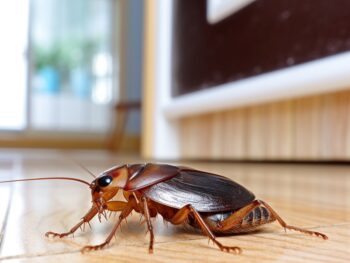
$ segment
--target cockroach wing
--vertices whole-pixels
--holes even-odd
[[[253,201],[255,198],[254,194],[239,184],[225,177],[200,171],[184,168],[178,175],[166,181],[161,182],[144,189],[143,192],[145,196],[158,203],[171,207],[179,209],[188,204],[191,204],[198,212],[219,212],[239,209]]]
[[[180,169],[179,167],[165,164],[158,164],[148,163],[144,165],[129,165],[128,169],[131,174],[131,176],[123,190],[129,191],[133,191],[150,186],[169,179],[175,176],[179,173]]]

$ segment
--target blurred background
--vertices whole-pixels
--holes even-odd
[[[330,240],[323,242],[307,236],[289,233],[285,236],[280,226],[248,236],[234,237],[231,244],[243,247],[246,261],[265,261],[316,262],[323,261],[349,262],[350,216],[350,4],[348,0],[2,0],[0,7],[0,180],[64,176],[90,181],[92,173],[97,175],[115,165],[145,162],[161,162],[190,167],[226,176],[240,183],[274,208],[290,224],[329,234]],[[49,230],[61,232],[76,224],[91,206],[91,194],[89,190],[71,182],[49,180],[30,183],[0,184],[0,261],[15,260],[69,261],[89,261],[126,260],[138,262],[148,259],[146,246],[149,236],[145,235],[136,212],[108,251],[86,255],[75,253],[83,246],[104,241],[114,220],[101,224],[93,222],[93,230],[58,243],[42,237]],[[169,259],[169,251],[180,251],[170,256],[187,262],[189,257],[195,261],[212,259],[222,263],[229,255],[205,247],[207,237],[182,230],[164,226],[159,216],[154,222],[156,234],[156,253],[149,259],[159,262]],[[265,247],[261,245],[261,237],[269,240]]]
[[[133,154],[144,158],[167,159],[261,160],[349,161],[350,156],[350,54],[350,2],[342,0],[271,1],[265,0],[195,0],[191,1],[129,0],[13,0],[0,2],[0,31],[2,38],[0,45],[0,148],[98,149]]]
[[[119,101],[140,101],[142,83],[141,79],[143,32],[143,1],[89,0],[66,1],[50,0],[28,0],[24,1],[7,1],[1,4],[1,14],[0,29],[2,36],[0,68],[2,72],[0,79],[0,106],[0,145],[6,147],[93,148],[105,149],[117,147],[113,143],[116,124],[118,120],[116,106]],[[125,138],[129,150],[138,151],[140,132],[140,108],[128,117],[128,124],[117,124],[124,127],[129,136]],[[127,66],[130,70],[127,76]]]

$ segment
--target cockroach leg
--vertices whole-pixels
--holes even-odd
[[[68,232],[64,233],[57,233],[50,231],[46,233],[45,234],[46,237],[57,237],[62,238],[71,234],[72,234],[83,225],[86,223],[90,223],[89,222],[98,212],[98,208],[94,206],[88,212],[82,219],[82,220],[73,227]]]
[[[153,252],[154,236],[153,227],[151,222],[149,208],[147,203],[147,199],[144,197],[142,197],[141,200],[142,200],[144,213],[147,224],[148,230],[150,233],[149,251],[150,254],[154,253]]]
[[[176,212],[176,214],[171,218],[168,221],[176,225],[184,223],[188,220],[188,217],[191,213],[205,235],[211,240],[219,247],[221,251],[229,252],[233,251],[237,254],[241,253],[241,249],[239,247],[233,246],[235,247],[226,246],[222,245],[219,241],[217,241],[215,236],[211,231],[210,229],[201,216],[191,205],[186,205]]]
[[[289,229],[316,236],[320,237],[324,239],[328,239],[328,237],[321,233],[307,230],[297,227],[291,226],[286,224],[282,218],[272,209],[272,207],[265,202],[260,200],[256,200],[251,203],[235,212],[230,216],[224,220],[216,223],[216,227],[218,232],[233,231],[237,233],[246,231],[247,230],[251,230],[263,224],[269,223],[277,220],[281,226],[285,229]],[[266,215],[262,215],[261,211],[259,218],[255,221],[255,217],[254,215],[255,209],[264,209],[267,208]],[[253,213],[251,219],[252,220],[248,220],[250,213]]]
[[[288,225],[272,208],[272,207],[265,202],[260,200],[258,200],[261,204],[265,206],[269,211],[276,219],[279,223],[280,225],[286,229],[288,229],[301,232],[307,234],[319,237],[325,240],[329,239],[328,238],[326,235],[319,232],[313,231],[308,230],[293,226]]]
[[[108,236],[104,242],[98,245],[92,246],[87,246],[83,247],[81,251],[82,253],[90,251],[99,250],[100,250],[106,247],[110,242],[115,235],[115,234],[119,227],[122,221],[128,216],[129,216],[132,211],[137,204],[135,199],[130,197],[129,202],[113,201],[111,201],[106,203],[105,208],[106,209],[110,211],[121,211],[121,213],[117,222]]]

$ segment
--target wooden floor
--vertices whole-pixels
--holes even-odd
[[[268,225],[258,232],[250,234],[218,238],[224,244],[241,247],[244,252],[240,255],[230,254],[219,251],[206,237],[189,229],[164,224],[161,218],[154,219],[155,237],[156,242],[153,256],[148,253],[148,242],[149,238],[144,225],[140,225],[138,214],[134,213],[122,227],[112,245],[106,250],[81,254],[79,249],[88,244],[97,244],[104,240],[116,219],[111,217],[108,222],[95,220],[92,223],[92,231],[86,228],[86,232],[78,231],[75,236],[60,240],[44,238],[44,233],[49,230],[61,232],[65,231],[75,224],[88,209],[91,202],[89,188],[74,182],[53,181],[7,184],[0,184],[0,261],[5,263],[16,262],[172,262],[350,262],[350,166],[340,165],[241,164],[223,163],[182,163],[201,169],[224,175],[242,184],[255,193],[258,198],[267,201],[290,224],[322,232],[330,236],[328,241],[294,232],[285,231],[276,223]],[[116,164],[123,163],[140,162],[135,158],[112,156],[102,152],[73,152],[25,151],[0,151],[0,180],[15,178],[27,178],[45,176],[65,176],[92,179],[88,174],[70,160],[77,160],[94,172],[98,173]]]

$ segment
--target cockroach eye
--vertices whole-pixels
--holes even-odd
[[[100,187],[104,187],[108,186],[112,181],[114,179],[110,176],[106,175],[107,176],[104,176],[98,179],[97,182]]]

